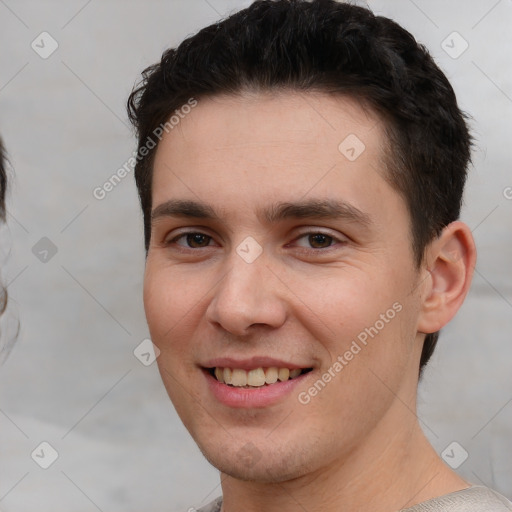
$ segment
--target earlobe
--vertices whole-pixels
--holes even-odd
[[[439,237],[431,243],[426,255],[427,267],[429,274],[429,283],[422,301],[418,327],[418,332],[429,333],[437,332],[453,318],[463,302],[469,290],[476,261],[476,250],[473,238],[469,227],[460,221],[456,221],[445,227]]]

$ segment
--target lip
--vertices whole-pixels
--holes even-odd
[[[213,359],[208,361],[201,365],[204,368],[212,368],[216,367],[238,369],[243,369],[247,371],[261,367],[264,368],[275,367],[280,368],[297,369],[312,368],[308,364],[300,365],[269,357],[261,356],[256,356],[251,358],[242,359],[226,358],[227,357]]]
[[[287,399],[294,389],[313,373],[313,371],[304,374],[284,382],[277,382],[273,384],[252,389],[235,387],[219,382],[216,378],[211,375],[207,369],[203,368],[202,371],[205,376],[208,386],[210,392],[217,401],[226,406],[233,408],[265,408],[283,401]],[[240,368],[240,366],[235,366],[235,368]],[[226,363],[225,367],[229,367]],[[274,364],[270,366],[278,366]],[[281,367],[289,367],[285,365]],[[253,366],[248,369],[255,368]],[[299,367],[295,366],[291,369]]]

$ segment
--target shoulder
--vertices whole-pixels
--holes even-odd
[[[209,503],[203,507],[199,508],[196,512],[220,512],[222,503],[222,496],[220,496],[213,501]]]
[[[435,498],[403,510],[400,512],[512,512],[512,503],[505,497],[493,490],[487,487],[478,485],[474,485],[466,489],[458,491]]]
[[[473,485],[472,487],[435,498],[406,509],[402,509],[402,512],[512,512],[512,503],[505,497],[493,490],[485,486]],[[197,510],[197,512],[220,512],[222,504],[222,495],[213,501]]]

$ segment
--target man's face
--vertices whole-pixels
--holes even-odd
[[[144,304],[152,340],[161,350],[158,362],[163,381],[181,419],[209,461],[224,472],[241,479],[283,481],[336,464],[355,450],[366,451],[371,443],[385,450],[381,442],[408,428],[414,418],[409,408],[414,407],[421,342],[417,329],[420,306],[420,275],[414,266],[408,214],[404,200],[384,179],[383,153],[384,137],[381,122],[352,101],[319,93],[287,93],[204,99],[159,144],[154,164],[152,232],[145,273]],[[173,201],[190,201],[203,206],[178,214]],[[339,204],[338,213],[311,207],[312,202]]]

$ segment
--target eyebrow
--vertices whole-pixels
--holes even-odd
[[[313,199],[304,201],[275,203],[269,207],[257,210],[256,216],[270,225],[286,219],[341,219],[367,227],[372,224],[370,216],[354,206],[344,201],[329,199]],[[222,221],[221,218],[210,204],[189,200],[169,200],[154,208],[151,214],[151,221],[164,217],[172,217],[202,219]]]

